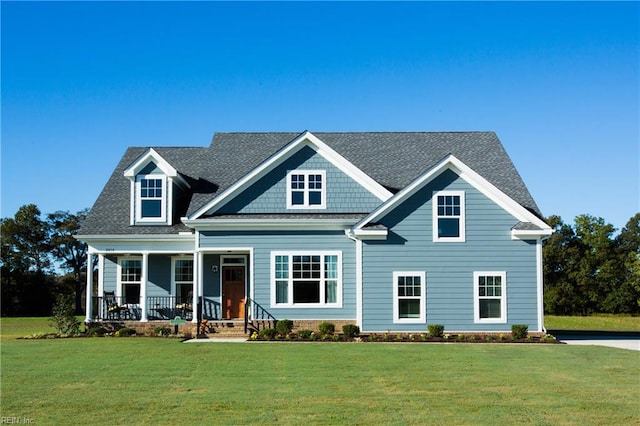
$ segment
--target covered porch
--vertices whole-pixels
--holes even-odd
[[[198,325],[204,319],[211,321],[228,320],[250,322],[254,320],[276,319],[251,299],[253,283],[252,272],[252,249],[204,249],[184,252],[152,250],[92,251],[87,255],[89,264],[97,260],[98,265],[97,284],[92,274],[88,274],[87,285],[86,322],[133,321],[143,322],[158,321],[166,322],[177,317]]]

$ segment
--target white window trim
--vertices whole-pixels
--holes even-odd
[[[506,271],[474,271],[473,275],[474,285],[473,283],[474,299],[474,323],[497,324],[503,324],[507,322],[507,288]],[[490,297],[488,298],[500,299],[501,303],[501,318],[480,318],[480,311],[479,280],[480,276],[497,276],[501,277],[502,288],[500,297]]]
[[[271,307],[276,308],[288,307],[289,308],[342,308],[342,295],[343,289],[342,278],[343,272],[342,255],[342,251],[272,251],[270,267]],[[324,274],[324,256],[337,256],[338,269],[337,286],[337,299],[335,303],[327,303],[323,302],[317,303],[293,303],[293,276],[292,272],[293,266],[292,257],[297,255],[308,256],[321,256],[322,271]],[[289,270],[287,292],[288,290],[287,303],[276,303],[276,287],[275,266],[276,256],[289,256],[288,266]],[[325,285],[320,285],[320,300],[325,300]],[[324,283],[325,278],[321,277],[320,282]]]
[[[153,224],[171,224],[167,222],[167,212],[170,208],[169,204],[171,199],[170,182],[166,175],[160,174],[141,174],[136,176],[134,187],[135,209],[135,215],[136,223]],[[142,207],[141,186],[141,179],[161,179],[163,187],[162,186],[161,209],[161,217],[157,218],[148,218],[142,217]]]
[[[286,194],[287,200],[287,209],[326,209],[326,189],[327,185],[326,178],[326,170],[291,170],[287,172],[286,184],[287,188]],[[300,205],[293,205],[292,202],[291,175],[305,175],[304,203]],[[309,205],[309,183],[308,179],[309,175],[321,175],[322,179],[321,198],[321,205]]]
[[[393,323],[407,324],[410,323],[426,323],[426,273],[423,271],[393,271]],[[397,280],[402,276],[416,276],[420,277],[421,287],[421,293],[419,298],[420,302],[420,318],[399,318],[399,309],[398,304],[399,300]]]
[[[136,284],[136,283],[140,285],[140,298],[143,294],[142,289],[144,274],[142,268],[144,268],[143,256],[124,256],[117,258],[117,277],[116,296],[118,301],[122,304],[124,304],[123,296],[123,286],[126,284]],[[141,266],[141,274],[140,281],[122,281],[122,263],[127,260],[136,260],[140,261]]]
[[[466,208],[465,191],[444,190],[442,191],[434,191],[432,197],[432,217],[433,239],[434,242],[466,242],[466,218],[465,212]],[[460,196],[460,216],[457,216],[460,222],[459,231],[459,237],[439,237],[438,232],[438,218],[440,217],[438,214],[438,196]]]
[[[187,256],[173,256],[171,259],[171,295],[177,298],[178,294],[177,293],[177,284],[187,284],[187,281],[176,281],[176,262],[180,260],[192,260],[194,269],[193,272],[193,279],[191,282],[193,288],[196,274],[194,257],[191,255]],[[194,292],[195,294],[195,290],[191,290]]]

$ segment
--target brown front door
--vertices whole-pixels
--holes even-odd
[[[223,317],[227,319],[240,318],[244,316],[245,282],[245,266],[222,266],[222,289],[223,311]]]

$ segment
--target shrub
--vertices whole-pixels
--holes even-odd
[[[103,327],[99,326],[93,326],[88,329],[86,333],[89,336],[94,337],[98,337],[103,336],[108,333],[108,330]]]
[[[275,329],[271,328],[267,328],[260,330],[258,334],[258,337],[263,340],[273,340],[275,337],[277,333]]]
[[[80,330],[80,326],[81,322],[75,317],[74,307],[71,295],[59,294],[57,297],[52,309],[52,316],[50,320],[51,325],[56,328],[59,334],[64,335],[72,335],[79,334]]]
[[[126,327],[124,327],[120,329],[115,333],[115,336],[120,337],[124,337],[131,336],[136,334],[136,331],[133,329]]]
[[[342,328],[345,338],[353,338],[359,336],[360,332],[360,330],[358,326],[353,324],[344,324]]]
[[[275,328],[277,332],[280,336],[286,336],[290,334],[292,330],[293,326],[293,321],[286,319],[282,319],[284,320],[277,320],[276,323]]]
[[[512,338],[515,340],[523,339],[527,337],[528,335],[528,325],[522,324],[513,324],[511,328],[512,332]]]
[[[299,330],[298,333],[299,338],[304,339],[310,339],[313,333],[312,330],[306,329],[301,329],[303,330]]]
[[[154,330],[154,334],[158,336],[167,336],[171,334],[171,328],[169,327],[156,327]]]
[[[323,322],[319,324],[318,328],[321,334],[324,336],[332,334],[335,332],[335,326],[333,323],[327,322]]]
[[[438,324],[429,324],[427,327],[429,335],[432,337],[442,337],[444,333],[444,325]]]

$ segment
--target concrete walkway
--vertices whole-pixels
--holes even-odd
[[[631,350],[640,351],[640,332],[623,332],[589,331],[581,331],[549,330],[548,332],[556,337],[560,341],[572,345],[591,345],[604,346]]]
[[[572,345],[591,345],[604,346],[631,350],[640,351],[640,339],[600,339],[594,340],[572,339],[562,339],[561,341],[567,344]]]

